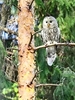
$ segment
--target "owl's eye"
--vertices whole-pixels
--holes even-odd
[[[52,23],[52,21],[49,22]]]
[[[47,20],[46,23],[48,23]]]

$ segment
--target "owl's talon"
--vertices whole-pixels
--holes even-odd
[[[50,41],[46,42],[46,45],[48,45],[52,43],[53,42]]]
[[[52,42],[55,44],[58,42],[54,41]]]

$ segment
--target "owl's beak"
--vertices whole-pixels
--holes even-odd
[[[48,22],[47,27],[50,28],[50,24]]]

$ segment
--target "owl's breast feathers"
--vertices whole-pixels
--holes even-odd
[[[48,42],[49,41],[54,41],[59,42],[59,37],[58,28],[54,27],[55,28],[43,29],[42,32],[42,38],[44,43]]]

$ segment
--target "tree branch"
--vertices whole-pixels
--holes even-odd
[[[37,35],[36,34],[41,35],[37,33],[40,33],[42,30],[43,29],[39,30],[35,32],[34,33],[33,35]]]
[[[18,48],[10,47],[11,48],[7,48],[7,50],[18,50],[16,51],[20,50]]]
[[[34,50],[39,50],[37,49],[45,48],[53,46],[75,46],[75,43],[55,43],[51,44],[47,45],[47,44],[36,47],[33,47]]]
[[[36,88],[44,86],[61,86],[61,84],[38,84],[40,85],[36,85]]]
[[[6,31],[6,32],[11,34],[11,33],[15,35],[18,35],[18,33],[8,29],[1,26],[0,25],[0,30]]]

